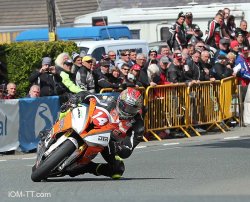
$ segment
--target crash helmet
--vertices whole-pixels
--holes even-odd
[[[143,103],[143,97],[141,93],[137,90],[133,88],[128,88],[124,90],[123,90],[119,96],[117,102],[116,108],[120,119],[127,119],[132,118],[142,109]]]

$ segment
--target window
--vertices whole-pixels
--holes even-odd
[[[132,39],[140,39],[140,30],[130,30]]]

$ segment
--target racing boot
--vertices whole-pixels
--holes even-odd
[[[120,179],[123,174],[125,170],[125,166],[123,161],[119,156],[115,156],[115,159],[113,163],[112,164],[104,163],[98,163],[100,164],[94,163],[92,161],[91,167],[90,165],[89,170],[88,172],[97,176],[103,175],[104,176],[110,177],[113,179]]]

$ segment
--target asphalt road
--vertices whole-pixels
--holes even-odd
[[[90,202],[103,201],[111,202],[122,201],[134,201],[138,202],[143,201],[165,201],[178,202],[182,201],[199,202],[214,201],[237,202],[250,201],[250,137],[248,134],[249,128],[238,128],[225,134],[206,135],[202,137],[166,140],[161,142],[157,141],[146,143],[141,143],[130,158],[125,160],[126,168],[124,176],[121,180],[114,180],[104,177],[97,177],[90,175],[85,175],[73,178],[68,177],[51,179],[46,182],[35,183],[30,180],[31,168],[34,162],[35,154],[16,155],[0,156],[0,201],[86,201]],[[101,157],[97,157],[96,161],[102,161]]]

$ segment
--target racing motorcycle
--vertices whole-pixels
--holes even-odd
[[[35,164],[32,169],[31,179],[35,182],[45,180],[50,177],[54,177],[63,176],[64,171],[71,165],[80,159],[81,164],[88,165],[89,162],[96,157],[98,153],[102,152],[105,147],[107,147],[111,138],[111,133],[114,128],[115,130],[115,124],[111,120],[110,114],[104,108],[97,106],[97,102],[95,98],[90,98],[90,105],[79,105],[66,111],[64,117],[59,118],[47,135],[38,143],[37,158]]]

